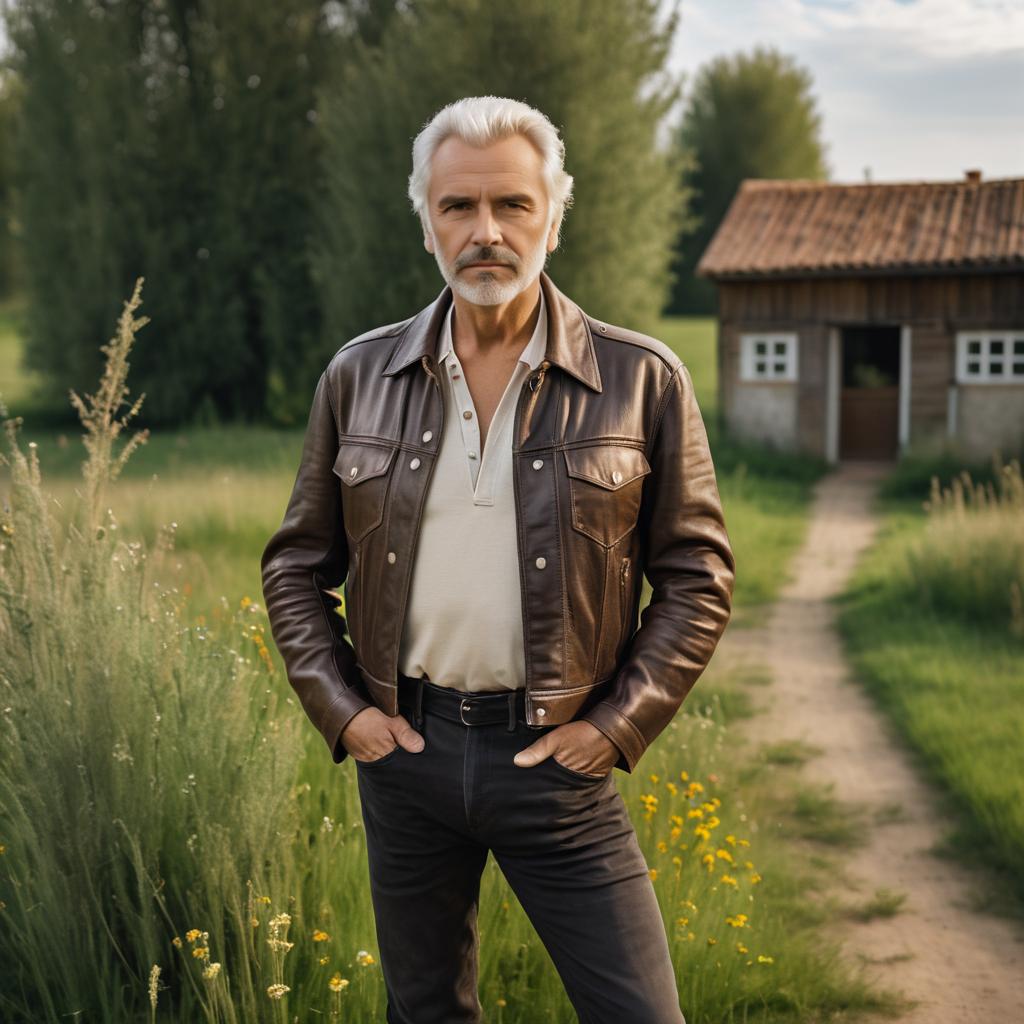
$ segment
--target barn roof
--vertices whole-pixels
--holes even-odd
[[[1024,178],[980,180],[980,172],[971,172],[960,181],[839,184],[808,180],[744,179],[723,220],[697,265],[697,275],[717,278],[969,270],[1024,268]]]

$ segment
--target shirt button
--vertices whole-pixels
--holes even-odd
[[[546,565],[546,558],[543,556],[539,556],[536,560],[535,564],[538,569],[544,569]]]
[[[422,442],[429,442],[432,438],[432,431],[428,430],[423,433],[422,438]]]
[[[409,464],[411,469],[416,470],[420,465],[420,460],[418,457],[414,457]]]
[[[468,420],[472,418],[473,414],[471,410],[465,410],[463,413],[463,417]]]
[[[387,559],[389,563],[394,564],[397,558],[395,551],[389,551],[387,555]]]
[[[540,717],[546,715],[546,709],[542,707],[537,709],[537,715]]]
[[[476,459],[477,455],[475,451],[470,451],[469,450],[468,455],[470,459]]]
[[[622,475],[620,471],[616,470],[612,474],[612,478],[613,482],[617,484],[621,481]]]
[[[536,470],[538,470],[543,467],[544,464],[542,459],[535,459],[532,463],[532,467]]]

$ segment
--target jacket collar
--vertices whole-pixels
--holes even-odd
[[[547,311],[547,341],[545,353],[546,361],[559,367],[597,392],[603,391],[591,333],[584,312],[556,287],[547,273],[543,270],[539,276]],[[436,362],[437,341],[444,319],[453,300],[450,286],[446,285],[438,297],[409,321],[401,334],[381,374],[392,377],[414,362],[421,362],[424,356]]]

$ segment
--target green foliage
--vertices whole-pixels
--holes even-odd
[[[20,101],[19,81],[11,74],[0,72],[0,299],[6,299],[13,295],[20,283],[20,266],[15,242],[16,226],[13,191],[14,169],[11,141],[16,115]]]
[[[752,53],[717,57],[699,70],[690,95],[677,142],[696,162],[685,174],[686,183],[697,191],[692,205],[698,227],[679,237],[676,265],[678,276],[670,308],[673,312],[711,312],[715,309],[713,283],[693,276],[694,268],[718,227],[741,181],[746,178],[825,179],[828,175],[821,133],[821,119],[815,107],[810,73],[773,48],[756,47]]]
[[[100,335],[132,280],[142,273],[153,285],[153,328],[134,370],[141,386],[152,394],[146,415],[151,422],[257,417],[276,409],[296,382],[290,350],[313,347],[321,326],[307,243],[319,181],[319,135],[315,126],[314,85],[330,55],[331,36],[318,2],[293,0],[255,7],[235,0],[165,4],[98,4],[83,0],[26,0],[6,10],[14,66],[24,86],[15,147],[29,309],[29,365],[48,375],[54,396],[94,381],[100,369],[92,339]]]
[[[403,319],[434,298],[444,285],[433,258],[422,247],[422,231],[405,195],[414,135],[442,105],[465,95],[498,94],[522,100],[544,111],[561,130],[566,144],[566,168],[575,178],[575,201],[564,222],[563,242],[548,265],[555,282],[593,315],[641,329],[651,327],[669,289],[668,265],[684,199],[679,177],[679,154],[659,147],[656,133],[679,88],[664,69],[676,20],[660,25],[654,0],[565,0],[559,4],[530,0],[508,5],[475,0],[427,0],[391,16],[376,48],[360,42],[322,98],[327,170],[327,194],[319,261],[328,339],[313,363],[318,365],[346,339],[377,325]]]

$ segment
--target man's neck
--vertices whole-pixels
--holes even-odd
[[[528,343],[535,329],[540,310],[540,277],[506,304],[481,306],[471,303],[453,291],[452,341],[460,360],[486,359],[506,353],[517,358]]]

